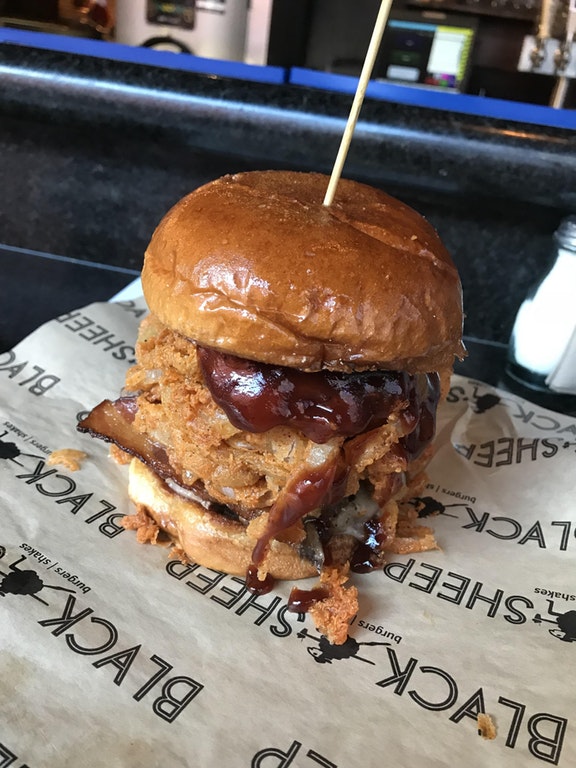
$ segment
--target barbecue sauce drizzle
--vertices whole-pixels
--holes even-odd
[[[304,372],[291,368],[255,362],[199,346],[197,350],[201,372],[214,400],[225,412],[232,424],[243,431],[262,432],[287,423],[298,429],[313,442],[324,443],[336,436],[351,437],[384,425],[392,411],[403,401],[409,401],[409,411],[417,393],[419,378],[403,372],[387,371],[369,371],[346,373],[324,370],[316,372]],[[411,415],[415,422],[418,416],[417,410]]]
[[[434,436],[436,407],[439,399],[439,376],[435,373],[411,375],[404,372],[376,371],[345,373],[326,371],[307,373],[285,367],[259,363],[198,346],[197,350],[200,370],[214,400],[224,411],[232,424],[243,431],[260,432],[288,423],[315,443],[324,443],[334,437],[352,437],[384,425],[392,412],[402,403],[407,404],[400,417],[409,433],[400,440],[398,448],[408,462],[418,457]],[[270,511],[266,529],[256,543],[245,581],[250,591],[261,594],[271,590],[274,582],[269,574],[260,580],[258,571],[265,558],[272,538],[315,509],[328,507],[343,499],[347,469],[332,461],[302,472],[290,481]],[[376,567],[384,536],[380,521],[367,522],[366,541],[359,543],[351,564],[354,570],[366,571]],[[299,589],[290,604],[305,610],[322,598],[323,592],[308,595]]]

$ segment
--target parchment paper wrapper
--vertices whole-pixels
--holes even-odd
[[[254,598],[239,579],[169,559],[167,548],[141,545],[119,525],[119,517],[133,510],[126,496],[126,469],[110,460],[106,444],[75,432],[77,415],[118,392],[133,356],[133,344],[145,304],[130,301],[119,304],[95,304],[46,324],[10,352],[0,355],[0,767],[123,766],[243,766],[254,768],[333,766],[501,766],[576,765],[576,641],[576,423],[475,381],[455,377],[450,397],[439,416],[436,456],[430,467],[426,504],[441,550],[410,556],[393,556],[385,570],[353,578],[360,590],[360,609],[345,647],[330,647],[305,616],[286,612],[289,584]],[[45,464],[49,452],[74,447],[89,454],[78,472]],[[478,734],[478,713],[487,712],[496,730],[492,740]]]

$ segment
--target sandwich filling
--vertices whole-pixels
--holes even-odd
[[[426,536],[427,529],[412,529],[407,542],[397,503],[414,494],[423,480],[421,469],[428,460],[440,390],[438,375],[383,371],[302,373],[293,369],[257,363],[198,346],[150,316],[142,322],[137,348],[137,364],[128,371],[125,390],[119,400],[100,403],[78,428],[116,444],[123,451],[146,464],[175,492],[214,512],[244,523],[256,540],[247,582],[254,590],[265,591],[272,585],[265,568],[266,553],[274,537],[290,543],[317,567],[348,562],[352,570],[365,571],[382,565],[385,551],[419,550],[418,535]]]

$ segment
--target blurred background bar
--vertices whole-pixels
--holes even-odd
[[[22,291],[29,291],[50,266],[70,264],[68,289],[73,301],[78,265],[110,279],[110,296],[140,270],[146,245],[158,221],[172,204],[196,186],[228,172],[267,168],[331,171],[379,4],[378,0],[189,0],[167,4],[158,0],[71,0],[67,2],[0,0],[0,244],[0,301],[18,303],[18,284],[8,280],[8,257],[26,273]],[[551,235],[565,216],[576,213],[576,57],[574,0],[395,0],[343,174],[380,187],[421,211],[439,231],[460,270],[465,293],[467,338],[481,340],[487,359],[506,349],[518,307],[549,266]],[[54,290],[42,313],[60,312],[61,294]]]

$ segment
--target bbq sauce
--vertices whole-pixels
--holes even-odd
[[[350,564],[350,568],[353,572],[360,573],[367,573],[383,566],[382,557],[382,548],[386,540],[386,536],[383,524],[379,518],[372,518],[364,523],[364,537],[362,541],[357,544],[352,554]]]
[[[317,603],[327,598],[330,594],[327,588],[323,587],[318,587],[307,590],[294,587],[291,591],[288,601],[288,611],[296,613],[306,613]]]
[[[238,428],[258,432],[289,422],[315,442],[324,442],[335,435],[353,436],[386,423],[391,411],[403,401],[406,405],[400,416],[407,434],[399,441],[397,448],[407,462],[417,458],[432,439],[435,429],[435,415],[440,391],[438,374],[408,376],[404,373],[370,372],[360,374],[304,373],[276,366],[264,365],[199,348],[198,352],[204,377],[215,400],[223,407],[229,418]],[[329,507],[342,499],[346,487],[347,469],[345,462],[337,461],[307,469],[291,481],[270,511],[267,527],[255,545],[246,577],[247,588],[253,593],[264,594],[272,588],[274,581],[269,575],[262,581],[258,578],[258,570],[263,563],[273,538],[315,509],[322,508],[329,517]],[[381,521],[375,518],[365,523],[363,536],[354,549],[350,565],[354,572],[367,572],[380,567],[382,549],[386,536]],[[319,523],[319,532],[329,562],[329,523]],[[322,599],[316,596],[306,598],[303,590],[296,600],[300,603]]]
[[[434,437],[436,425],[436,412],[440,397],[440,380],[437,373],[431,373],[417,377],[416,384],[409,393],[409,406],[400,417],[408,421],[409,432],[399,442],[405,453],[406,461],[411,461],[419,457],[423,451],[430,443]]]
[[[267,524],[263,533],[257,541],[252,554],[252,562],[247,571],[246,580],[248,589],[252,592],[260,594],[266,593],[273,586],[266,580],[262,581],[258,579],[258,569],[263,563],[271,541],[275,536],[293,525],[312,510],[322,506],[328,499],[332,500],[334,495],[335,478],[340,476],[338,462],[327,462],[294,477],[285,488],[270,511]]]
[[[377,516],[365,521],[354,537],[355,541],[350,556],[350,570],[357,573],[365,573],[370,572],[382,566],[382,549],[387,539],[384,524]],[[310,521],[315,527],[324,552],[324,565],[334,565],[330,543],[339,532],[335,530],[332,522],[335,512],[333,507],[325,507],[317,518]]]
[[[243,431],[263,432],[280,425],[291,424],[315,443],[323,443],[336,436],[349,437],[386,424],[391,412],[402,402],[409,402],[416,387],[416,377],[403,372],[385,371],[372,371],[345,373],[331,371],[303,372],[291,368],[260,363],[226,354],[204,347],[197,347],[201,372],[214,400],[222,407],[231,423]]]
[[[268,573],[263,580],[259,579],[258,574],[258,567],[253,562],[246,571],[245,582],[247,588],[251,593],[261,595],[269,593],[273,589],[275,582],[274,578]]]
[[[264,533],[258,540],[253,553],[253,561],[257,566],[263,562],[269,543],[275,536],[296,523],[308,512],[321,506],[331,489],[335,475],[336,466],[333,462],[327,466],[323,464],[297,476],[291,480],[269,512],[269,517]]]

